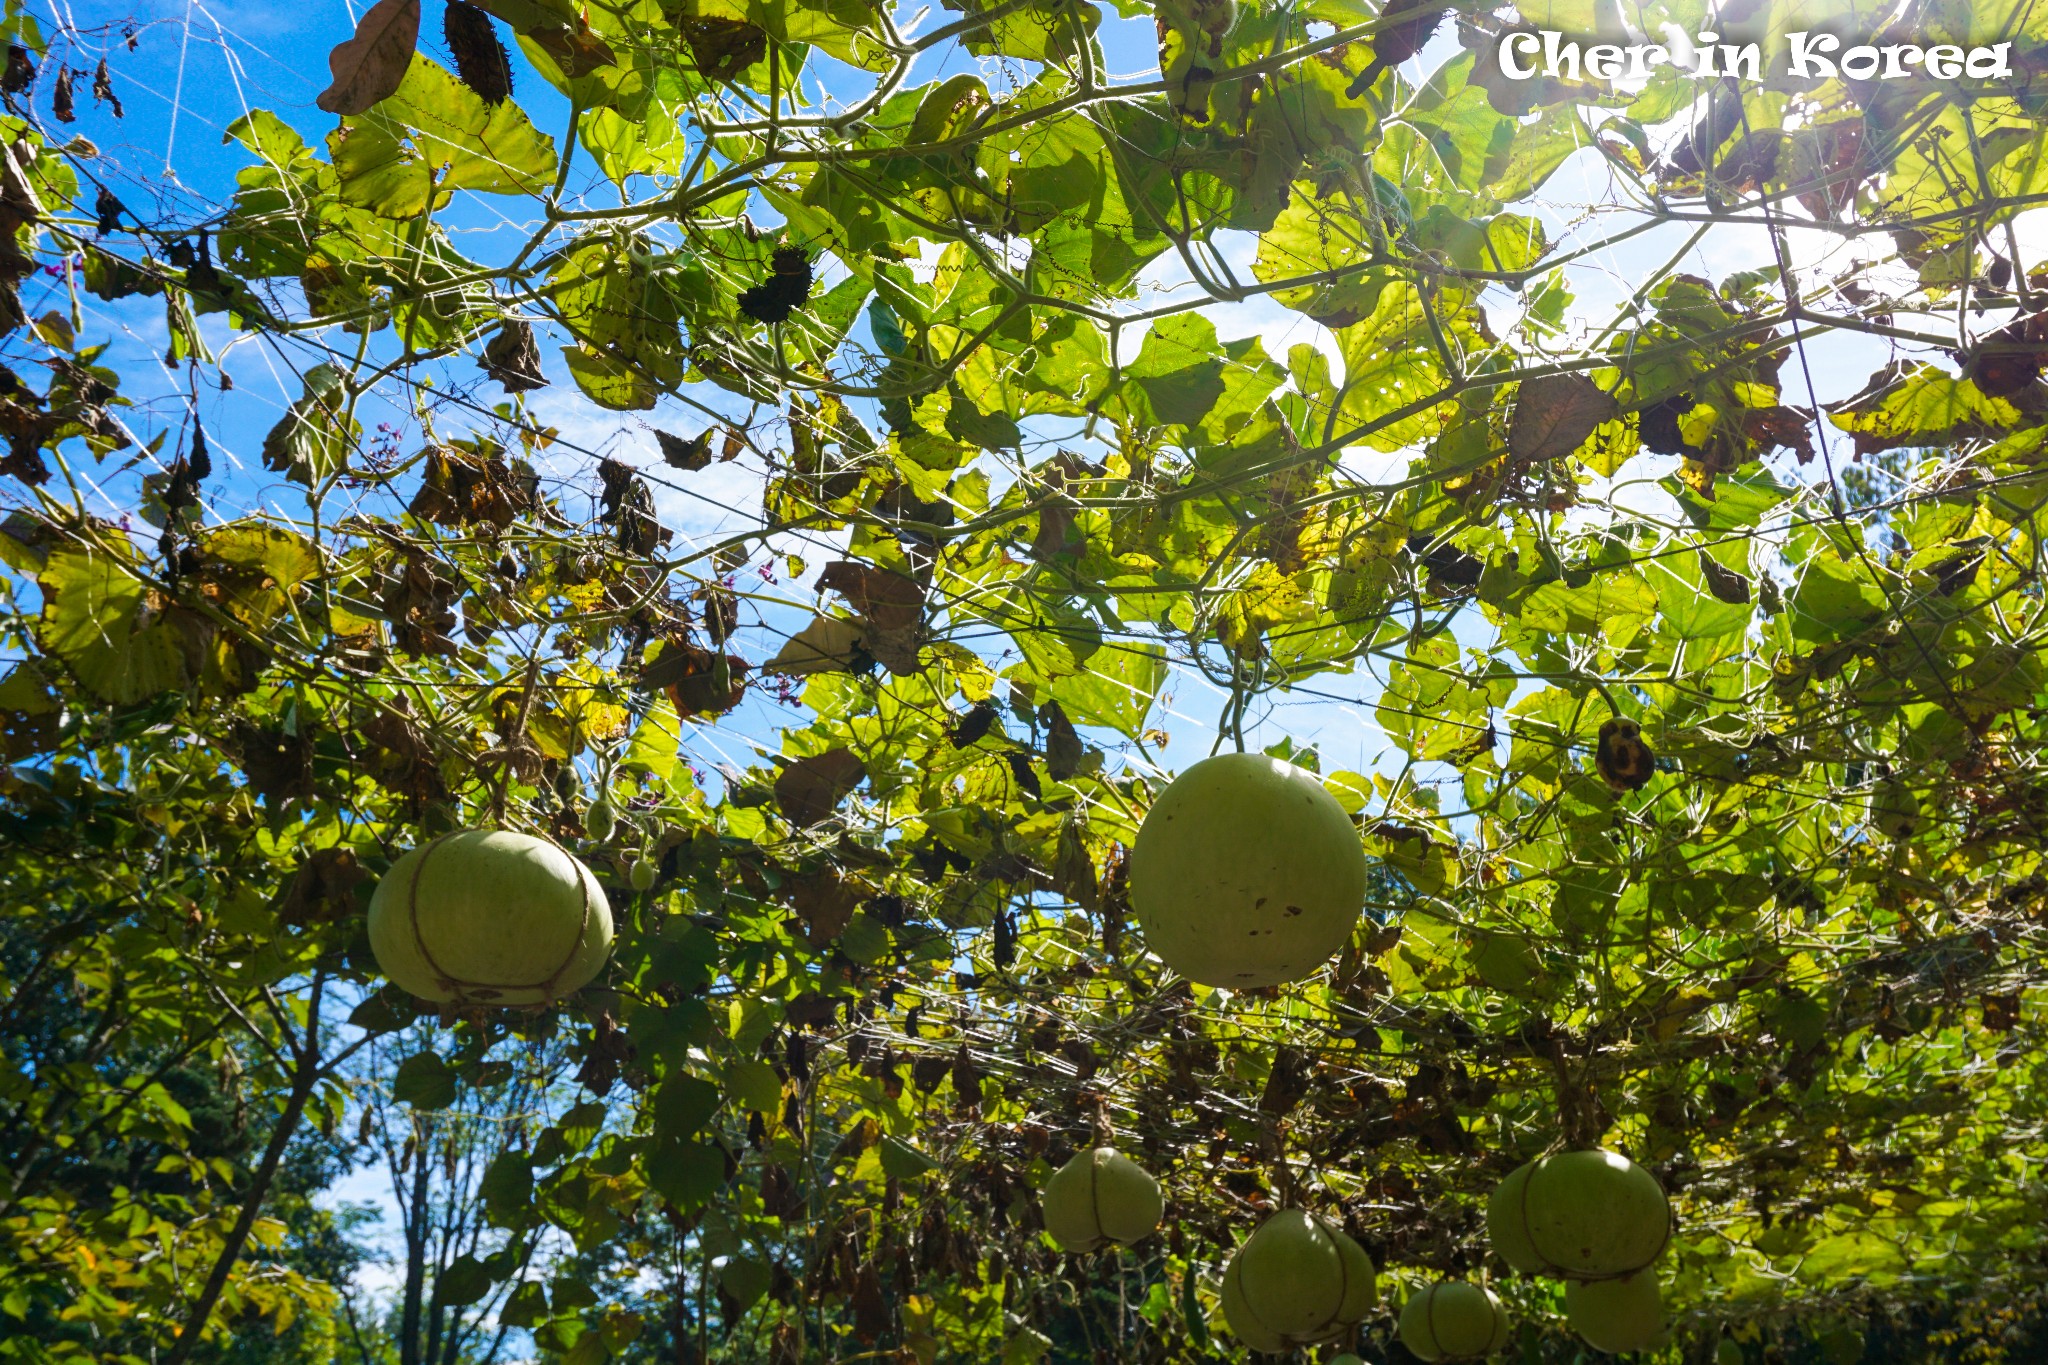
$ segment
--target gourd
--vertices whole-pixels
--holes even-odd
[[[1063,1250],[1076,1253],[1095,1250],[1106,1242],[1131,1244],[1155,1232],[1164,1211],[1164,1200],[1157,1182],[1139,1165],[1106,1145],[1078,1154],[1051,1177],[1042,1195],[1041,1206],[1046,1231]]]
[[[443,1004],[529,1005],[547,1003],[578,990],[597,976],[608,956],[614,926],[605,896],[592,873],[573,856],[547,840],[508,831],[470,830],[446,834],[401,856],[379,883],[368,911],[370,944],[380,968],[391,981],[420,999]]]
[[[1598,1280],[1628,1275],[1653,1263],[1668,1241],[1671,1225],[1669,1202],[1654,1176],[1620,1154],[1603,1150],[1557,1152],[1523,1165],[1505,1178],[1492,1194],[1488,1207],[1488,1230],[1495,1251],[1517,1270],[1583,1280]]]
[[[1402,1309],[1398,1326],[1400,1338],[1412,1353],[1425,1362],[1478,1360],[1504,1348],[1512,1326],[1504,1305],[1489,1289],[1458,1281],[1446,1281],[1432,1284],[1411,1295]]]
[[[1254,1350],[1277,1353],[1334,1339],[1357,1327],[1378,1299],[1374,1263],[1352,1238],[1320,1217],[1296,1208],[1271,1214],[1238,1249],[1225,1269],[1221,1297],[1224,1316],[1231,1330]]]
[[[1368,870],[1361,840],[1348,815],[1311,772],[1264,755],[1232,753],[1211,757],[1188,768],[1153,802],[1133,846],[1130,861],[1131,904],[1150,951],[1191,981],[1215,987],[1248,988],[1298,980],[1312,973],[1348,941],[1363,907]]]
[[[1588,1282],[1571,1281],[1565,1286],[1566,1319],[1586,1342],[1600,1350],[1615,1354],[1647,1349],[1657,1342],[1663,1331],[1661,1293],[1655,1275],[1646,1269],[1625,1277]]]

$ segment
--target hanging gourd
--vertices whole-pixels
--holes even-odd
[[[1650,1265],[1661,1253],[1672,1231],[1668,1198],[1654,1176],[1624,1156],[1604,1149],[1554,1153],[1523,1165],[1503,1180],[1488,1200],[1488,1229],[1494,1250],[1517,1270],[1588,1281],[1624,1276]]]
[[[1254,1350],[1278,1353],[1335,1339],[1356,1328],[1378,1300],[1374,1263],[1351,1237],[1322,1218],[1297,1208],[1271,1214],[1235,1252],[1225,1271],[1221,1296],[1225,1319],[1232,1331]]]
[[[1042,1195],[1041,1208],[1046,1231],[1064,1251],[1090,1252],[1109,1242],[1128,1244],[1142,1240],[1156,1230],[1164,1211],[1164,1200],[1156,1180],[1141,1167],[1112,1148],[1105,1146],[1079,1153],[1050,1178]]]
[[[1569,1281],[1565,1291],[1566,1318],[1574,1330],[1589,1344],[1602,1351],[1616,1354],[1644,1350],[1656,1344],[1664,1331],[1660,1288],[1653,1272],[1644,1269],[1626,1277],[1588,1282]]]
[[[1423,1288],[1409,1297],[1399,1318],[1398,1331],[1403,1344],[1424,1362],[1479,1360],[1503,1348],[1508,1340],[1512,1323],[1503,1304],[1489,1289],[1460,1281],[1443,1281]]]
[[[579,990],[596,976],[607,960],[613,929],[607,898],[588,868],[551,841],[506,831],[470,830],[444,835],[401,856],[379,883],[369,909],[369,938],[379,967],[391,981],[420,999],[445,1004],[529,1005],[547,1003]]]
[[[1215,987],[1248,988],[1298,980],[1312,973],[1348,941],[1363,907],[1368,869],[1361,839],[1349,816],[1312,772],[1262,754],[1232,753],[1212,757],[1187,768],[1152,804],[1131,851],[1129,869],[1132,907],[1151,953],[1191,981]]]

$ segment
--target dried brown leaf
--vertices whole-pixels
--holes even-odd
[[[858,785],[866,774],[860,759],[848,749],[840,748],[795,760],[779,774],[774,785],[777,802],[786,817],[799,826],[815,825],[830,816],[840,801]]]
[[[416,49],[421,18],[421,0],[378,0],[359,21],[354,36],[333,48],[328,59],[333,83],[317,97],[316,105],[325,112],[344,116],[362,114],[397,90],[409,67]]]
[[[1541,462],[1562,458],[1575,452],[1601,423],[1615,417],[1616,407],[1613,397],[1581,374],[1542,376],[1522,383],[1508,434],[1509,455],[1523,462]]]

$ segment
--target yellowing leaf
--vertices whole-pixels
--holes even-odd
[[[413,218],[443,204],[454,190],[465,189],[496,193],[539,193],[550,185],[557,167],[553,139],[537,130],[517,104],[509,100],[491,107],[432,59],[415,57],[395,93],[359,115],[346,119],[328,140],[342,201],[388,218]]]

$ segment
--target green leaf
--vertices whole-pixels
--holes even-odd
[[[552,184],[557,164],[553,140],[537,130],[512,100],[491,107],[433,60],[417,54],[397,91],[365,114],[344,120],[328,142],[342,200],[387,218],[410,219],[446,204],[457,188],[508,194],[539,194]]]
[[[721,1097],[719,1087],[698,1077],[686,1074],[675,1074],[665,1080],[657,1093],[654,1109],[654,1125],[657,1136],[666,1139],[683,1139],[692,1137],[702,1130],[717,1110]]]
[[[748,1058],[734,1062],[727,1068],[724,1078],[726,1094],[739,1109],[761,1112],[772,1116],[780,1113],[783,1096],[783,1081],[770,1064],[757,1058]]]
[[[1106,641],[1103,646],[1092,653],[1082,671],[1054,680],[1049,693],[1074,720],[1087,724],[1105,726],[1132,737],[1139,733],[1169,673],[1163,648],[1153,645]]]
[[[398,1066],[392,1082],[392,1094],[395,1101],[423,1110],[444,1109],[453,1103],[457,1095],[458,1073],[440,1056],[432,1052],[424,1052],[408,1058]]]
[[[879,1157],[882,1168],[887,1175],[898,1180],[915,1179],[938,1169],[938,1163],[923,1151],[894,1136],[885,1136],[879,1145]]]
[[[510,1228],[523,1225],[531,1208],[534,1185],[530,1162],[522,1152],[508,1151],[499,1153],[491,1162],[477,1188],[491,1222],[500,1227]]]
[[[674,1207],[685,1212],[700,1207],[715,1196],[725,1181],[725,1156],[721,1149],[709,1143],[694,1141],[676,1141],[659,1144],[647,1161],[648,1183]]]
[[[434,1300],[445,1307],[463,1307],[479,1302],[489,1293],[495,1278],[486,1266],[472,1256],[465,1254],[456,1258],[434,1281],[432,1292]]]
[[[1125,370],[1147,400],[1151,412],[1159,422],[1189,426],[1198,425],[1225,394],[1224,365],[1213,324],[1198,313],[1178,314],[1155,323],[1147,334],[1138,356]]]

